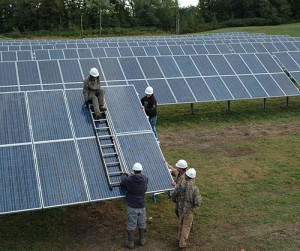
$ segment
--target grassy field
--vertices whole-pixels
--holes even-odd
[[[188,242],[190,251],[228,251],[241,250],[298,251],[300,246],[300,160],[299,155],[300,129],[300,97],[291,97],[287,107],[285,98],[268,99],[266,108],[263,108],[263,100],[251,100],[235,101],[231,103],[231,111],[227,111],[227,102],[198,103],[194,105],[194,114],[190,114],[190,104],[160,106],[157,128],[162,141],[161,148],[166,160],[174,165],[179,158],[187,159],[190,167],[195,167],[197,171],[196,181],[204,201],[195,214],[195,229]],[[107,203],[101,202],[75,207],[75,206],[4,215],[0,215],[0,250],[123,250],[122,244],[125,234],[126,221],[124,201],[120,199]],[[147,195],[147,216],[152,217],[147,226],[147,246],[140,250],[156,250],[167,251],[176,250],[175,239],[177,228],[177,221],[174,211],[174,205],[167,195],[162,194],[157,197],[157,203],[153,204],[151,195]],[[300,36],[299,24],[292,24],[273,27],[263,27],[235,28],[213,31],[214,32],[246,31],[250,33],[285,34],[293,36]],[[151,242],[157,244],[151,247]],[[77,216],[73,211],[78,211]],[[114,248],[112,243],[116,243]]]

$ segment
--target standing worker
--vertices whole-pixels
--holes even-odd
[[[158,135],[156,130],[157,114],[157,101],[153,93],[153,88],[149,86],[145,90],[145,94],[146,94],[141,100],[141,104],[142,102],[141,108],[145,110],[145,112],[149,119],[150,124],[152,128],[154,134],[159,144],[158,137]]]
[[[175,189],[172,195],[172,199],[176,204],[177,209],[178,207],[179,219],[178,237],[179,243],[179,250],[182,251],[186,249],[187,243],[187,239],[188,239],[193,220],[193,216],[195,208],[199,206],[201,202],[202,198],[200,194],[199,190],[195,183],[196,172],[194,168],[189,168],[186,173],[185,181],[179,184]]]
[[[169,170],[170,168],[171,175],[175,177],[175,182],[174,180],[171,184],[174,186],[178,185],[179,184],[184,181],[185,181],[185,177],[186,169],[188,166],[186,161],[182,159],[178,160],[176,164],[175,163],[176,169],[172,166],[167,163]]]
[[[125,203],[127,206],[127,222],[128,220],[127,226],[128,240],[125,244],[126,248],[133,249],[134,247],[134,232],[137,225],[139,229],[139,245],[142,246],[144,245],[146,241],[145,237],[146,225],[146,201],[145,194],[147,190],[148,180],[146,176],[142,175],[142,171],[143,169],[141,163],[135,163],[132,168],[133,172],[131,174],[125,173],[121,175],[121,186],[125,186],[124,187],[126,191],[125,198]]]
[[[98,68],[91,68],[90,73],[89,71],[89,76],[84,79],[84,83],[83,92],[85,100],[85,105],[88,107],[89,102],[92,101],[93,106],[95,114],[95,119],[100,119],[100,111],[104,111],[108,110],[104,107],[104,98],[105,90],[101,88],[101,86],[99,78],[99,73],[97,69]]]

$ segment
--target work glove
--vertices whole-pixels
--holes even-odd
[[[88,107],[89,107],[89,100],[86,100],[85,102],[85,106]]]

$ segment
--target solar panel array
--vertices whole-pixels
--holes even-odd
[[[286,36],[267,36],[263,34],[249,34],[242,32],[221,34],[154,37],[111,38],[52,41],[0,41],[0,102],[1,106],[0,137],[0,187],[3,192],[0,196],[0,213],[14,212],[45,208],[123,197],[125,191],[120,187],[109,189],[88,110],[83,105],[82,82],[92,66],[99,69],[101,82],[106,90],[105,98],[108,109],[107,116],[119,150],[122,165],[128,170],[136,162],[142,162],[145,174],[150,178],[148,193],[173,189],[170,184],[172,180],[159,147],[144,112],[140,107],[139,97],[143,96],[146,86],[152,86],[159,104],[169,104],[237,100],[244,99],[294,96],[299,95],[299,91],[285,72],[286,71],[300,84],[299,39]]]

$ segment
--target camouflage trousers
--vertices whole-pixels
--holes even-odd
[[[185,248],[187,244],[187,240],[189,236],[191,227],[193,222],[193,213],[184,214],[179,212],[179,225],[178,232],[179,248]]]
[[[104,104],[104,98],[105,90],[103,89],[98,89],[100,90],[96,90],[95,95],[94,93],[90,93],[88,97],[88,100],[92,101],[95,113],[100,113],[100,111],[99,106],[103,106]]]

